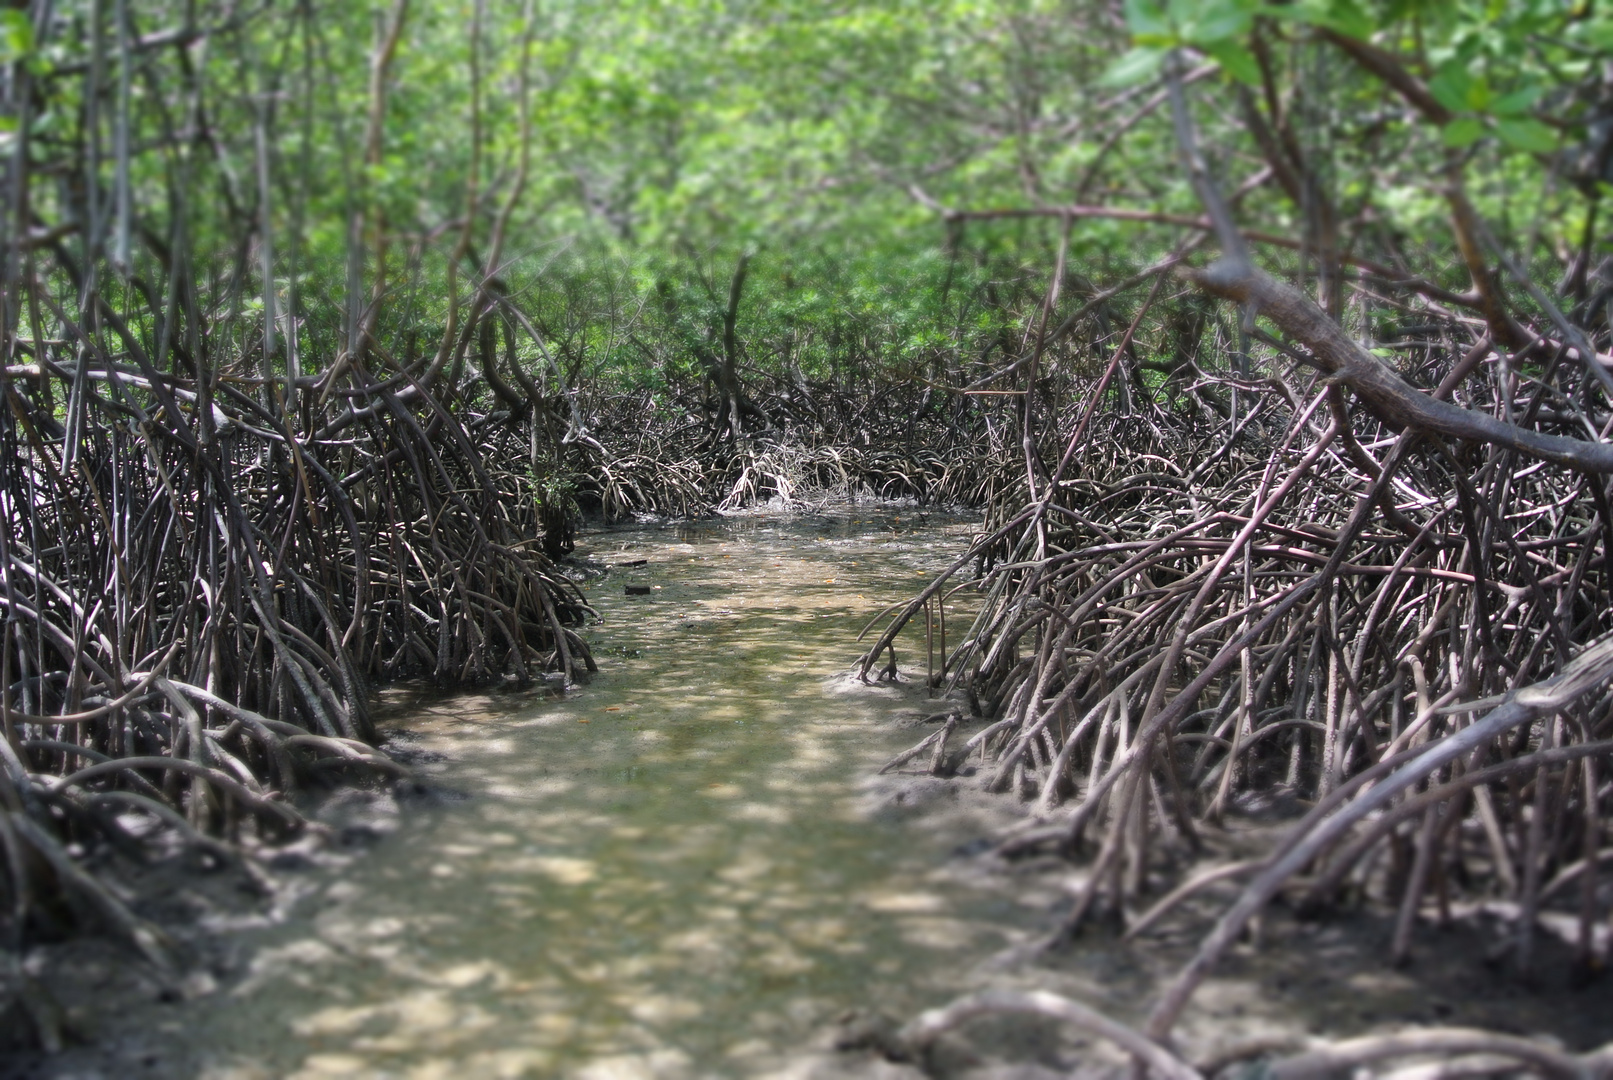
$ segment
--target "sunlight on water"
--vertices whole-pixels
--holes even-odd
[[[959,990],[971,961],[1004,944],[983,898],[946,874],[947,849],[962,839],[887,814],[863,787],[880,762],[916,738],[888,721],[926,707],[922,688],[867,688],[846,677],[862,624],[953,555],[967,529],[956,522],[912,534],[867,509],[849,519],[792,524],[759,519],[596,534],[584,553],[620,567],[588,589],[604,620],[589,631],[604,671],[591,685],[558,698],[473,694],[428,702],[389,723],[407,730],[407,747],[435,758],[419,768],[434,784],[469,797],[408,808],[398,831],[339,873],[313,870],[318,892],[287,925],[262,933],[244,982],[200,1008],[196,1038],[217,1048],[210,1076],[585,1077],[755,1076],[775,1071],[848,1007],[877,1007],[900,1017]],[[623,597],[623,584],[651,584],[649,597]]]

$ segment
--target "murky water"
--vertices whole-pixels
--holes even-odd
[[[307,871],[313,891],[284,926],[253,933],[246,979],[191,1005],[185,1034],[213,1076],[604,1077],[758,1076],[780,1068],[839,1012],[862,1005],[903,1016],[958,992],[968,960],[1001,948],[1002,903],[947,875],[948,848],[968,837],[884,811],[863,789],[880,762],[922,736],[891,723],[924,708],[923,688],[872,689],[846,677],[863,623],[957,554],[968,525],[883,509],[813,520],[752,519],[595,534],[581,553],[618,567],[588,589],[604,620],[588,632],[604,671],[588,686],[560,697],[461,697],[436,701],[388,722],[407,731],[406,745],[435,760],[419,767],[433,782],[467,797],[405,809],[398,830],[341,870]],[[649,596],[623,596],[626,584],[651,586]]]
[[[439,795],[394,811],[351,789],[326,806],[332,842],[275,859],[283,896],[274,915],[218,920],[236,960],[213,981],[194,969],[180,995],[118,991],[115,973],[136,970],[84,942],[69,1014],[92,1042],[23,1075],[54,1080],[137,1077],[255,1080],[346,1076],[409,1078],[553,1077],[604,1080],[837,1077],[853,1060],[812,1053],[833,1021],[854,1008],[902,1019],[979,986],[1029,980],[1135,1021],[1227,899],[1210,896],[1133,948],[1102,925],[1029,971],[1003,960],[1041,931],[1082,871],[1054,858],[989,872],[952,851],[1022,812],[1013,799],[980,796],[978,783],[872,776],[882,762],[924,734],[901,723],[940,708],[916,681],[897,688],[864,686],[849,675],[862,625],[956,555],[969,523],[868,508],[833,518],[736,520],[595,534],[582,553],[616,568],[588,588],[604,619],[588,631],[603,670],[591,685],[566,693],[468,695],[424,701],[390,691],[384,724]],[[1390,970],[1382,958],[1393,913],[1355,912],[1324,922],[1297,922],[1273,911],[1266,948],[1237,950],[1205,985],[1176,1034],[1197,1057],[1247,1038],[1341,1036],[1407,1023],[1462,1024],[1557,1037],[1580,1049],[1605,1042],[1613,982],[1545,987],[1502,978],[1481,963],[1495,932],[1470,919],[1418,937],[1413,966]],[[1003,1058],[1067,1070],[1090,1065],[1097,1047],[1044,1027],[1003,1028],[978,1046]],[[1204,834],[1221,861],[1249,856],[1247,824]],[[907,674],[923,672],[921,635],[901,650]],[[177,903],[205,883],[191,878],[178,885]],[[968,613],[951,611],[953,642]]]

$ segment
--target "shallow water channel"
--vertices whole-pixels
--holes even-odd
[[[833,1056],[831,1032],[852,1011],[901,1019],[986,984],[1055,989],[1129,1020],[1188,956],[1228,895],[1207,895],[1135,946],[1096,925],[1071,949],[1025,965],[1023,945],[1041,935],[1084,871],[1050,855],[992,869],[967,855],[978,838],[1023,814],[1014,798],[982,795],[978,782],[875,775],[881,764],[931,731],[920,718],[947,708],[925,693],[922,626],[900,643],[905,683],[869,687],[851,675],[859,629],[958,555],[972,523],[903,509],[858,507],[832,516],[741,518],[594,533],[578,554],[611,570],[585,587],[602,618],[586,629],[602,672],[582,688],[434,697],[404,687],[385,692],[379,721],[391,747],[412,762],[427,794],[398,801],[382,792],[345,788],[320,808],[323,836],[268,856],[274,899],[265,909],[219,898],[235,887],[226,875],[182,876],[170,886],[170,910],[192,912],[205,947],[176,994],[84,938],[58,973],[70,1019],[85,1040],[63,1056],[0,1078],[265,1080],[282,1077],[487,1078],[867,1080],[896,1070],[872,1054]],[[1258,946],[1239,947],[1203,987],[1176,1034],[1195,1058],[1248,1039],[1337,1037],[1406,1024],[1459,1024],[1560,1039],[1581,1050],[1607,1041],[1613,980],[1546,986],[1503,977],[1483,961],[1499,929],[1473,917],[1418,936],[1411,966],[1394,970],[1383,961],[1393,913],[1362,911],[1302,922],[1273,909]],[[1099,1048],[1053,1028],[985,1022],[973,1047],[994,1060],[1087,1069]],[[1202,834],[1219,861],[1251,857],[1274,824],[1257,815]],[[947,609],[951,644],[966,627],[970,592]],[[967,1046],[950,1076],[973,1069]]]
[[[861,625],[959,553],[969,524],[885,507],[814,518],[746,518],[594,533],[578,553],[615,568],[586,587],[603,620],[588,631],[602,671],[590,684],[562,695],[487,695],[428,700],[384,717],[431,784],[458,795],[405,806],[392,833],[343,867],[305,870],[307,893],[283,924],[247,932],[244,978],[184,1007],[183,1035],[208,1076],[574,1076],[588,1078],[756,1076],[778,1071],[846,1009],[872,1006],[902,1017],[960,991],[969,962],[1002,947],[1002,901],[947,873],[948,852],[966,833],[892,813],[866,787],[881,762],[923,736],[895,722],[925,710],[922,652],[901,657],[914,682],[900,689],[866,687],[848,675]],[[650,585],[649,596],[624,596],[624,585]]]

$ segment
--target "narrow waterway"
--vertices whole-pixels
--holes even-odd
[[[243,978],[185,1005],[179,1032],[206,1076],[603,1077],[759,1076],[781,1069],[846,1009],[876,1007],[898,1017],[957,993],[972,962],[1003,947],[1004,903],[948,872],[949,849],[971,835],[942,814],[914,815],[868,789],[877,765],[924,734],[900,727],[926,710],[922,653],[903,655],[920,679],[899,689],[867,687],[848,675],[862,624],[954,557],[969,533],[966,521],[871,509],[824,518],[749,518],[607,532],[589,536],[579,554],[614,568],[587,588],[602,617],[588,634],[603,671],[589,685],[562,695],[459,696],[395,708],[384,722],[440,795],[402,808],[395,831],[341,868],[305,870],[307,893],[284,923],[247,933]]]
[[[173,910],[194,912],[216,952],[168,990],[87,939],[61,972],[78,1048],[20,1074],[34,1080],[323,1078],[665,1080],[733,1077],[811,1080],[892,1076],[897,1068],[870,1054],[834,1056],[831,1033],[852,1013],[902,1019],[985,984],[1049,987],[1134,1021],[1156,987],[1187,958],[1227,897],[1208,896],[1134,946],[1096,925],[1072,948],[1026,965],[1007,959],[1044,932],[1085,871],[1051,856],[985,872],[968,845],[1023,812],[1014,799],[983,796],[977,783],[875,775],[879,765],[926,734],[920,718],[945,708],[925,692],[922,628],[902,645],[903,685],[867,686],[851,675],[858,629],[957,555],[971,524],[888,507],[826,516],[734,519],[594,533],[578,555],[610,571],[587,585],[602,618],[587,630],[602,673],[583,688],[433,697],[403,687],[384,694],[382,724],[392,748],[412,762],[426,792],[398,800],[383,792],[343,789],[321,809],[322,836],[267,858],[276,898],[268,907],[208,901],[230,887],[222,876],[182,876],[169,895]],[[1301,922],[1273,909],[1260,948],[1239,949],[1205,985],[1178,1032],[1197,1057],[1245,1039],[1335,1037],[1402,1024],[1465,1024],[1595,1046],[1605,1040],[1611,982],[1547,987],[1502,977],[1481,962],[1498,931],[1470,917],[1430,934],[1410,968],[1385,965],[1388,915],[1364,911]],[[976,1047],[1003,1060],[1087,1068],[1100,1047],[1033,1024],[1005,1028]],[[1204,832],[1220,860],[1248,857],[1241,840],[1258,821]],[[968,619],[968,591],[948,611],[952,644]],[[969,1051],[945,1075],[970,1075]]]

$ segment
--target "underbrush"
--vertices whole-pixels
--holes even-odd
[[[1098,914],[1121,919],[1132,936],[1185,917],[1186,901],[1227,882],[1240,884],[1138,1033],[1056,995],[987,992],[916,1020],[905,1036],[920,1046],[973,1016],[1002,1010],[1051,1016],[1116,1042],[1155,1073],[1192,1073],[1169,1049],[1169,1034],[1198,987],[1270,902],[1281,898],[1309,915],[1362,906],[1390,917],[1385,963],[1406,963],[1416,935],[1465,911],[1503,912],[1506,929],[1490,959],[1523,980],[1540,974],[1544,923],[1572,925],[1573,950],[1550,954],[1585,980],[1605,969],[1613,895],[1607,884],[1613,753],[1613,599],[1607,550],[1613,524],[1603,477],[1350,414],[1340,386],[1292,375],[1260,382],[1206,377],[1205,390],[1237,405],[1214,427],[1159,408],[1067,418],[1036,471],[1020,471],[1017,504],[999,505],[972,547],[896,613],[860,660],[863,677],[896,678],[898,634],[918,630],[932,685],[988,721],[964,742],[957,714],[889,767],[978,776],[988,789],[1020,793],[1028,818],[993,846],[1006,859],[1055,850],[1088,869],[1034,954],[1068,943]],[[1285,1076],[1417,1054],[1496,1054],[1531,1067],[1606,1070],[1607,1060],[1530,1059],[1535,1042],[1439,1032],[1322,1051],[1271,1067]],[[1543,432],[1575,431],[1575,418],[1541,406],[1572,399],[1577,379],[1554,362],[1502,389],[1506,371],[1449,381],[1472,410],[1506,413]],[[1202,859],[1203,836],[1244,803],[1293,801],[1303,813],[1256,858]],[[1437,385],[1461,357],[1430,348],[1418,380]],[[1164,896],[1149,896],[1151,879],[1186,864]]]

